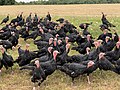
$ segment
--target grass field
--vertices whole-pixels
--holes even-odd
[[[59,17],[63,17],[70,21],[71,22],[76,26],[78,27],[80,23],[85,22],[93,22],[93,25],[89,27],[90,32],[92,33],[94,37],[96,37],[102,32],[99,30],[99,26],[101,23],[100,19],[101,13],[102,12],[106,12],[104,13],[108,14],[108,19],[118,27],[112,29],[116,29],[119,34],[120,32],[120,23],[119,25],[120,19],[120,14],[119,7],[120,9],[120,4],[112,4],[106,5],[108,4],[104,5],[57,5],[59,6],[55,5],[42,6],[44,5],[38,6],[0,6],[0,20],[6,16],[9,13],[11,17],[11,19],[15,17],[18,13],[23,12],[26,17],[30,12],[37,12],[40,17],[46,15],[48,11],[50,12],[54,20],[58,19]],[[73,86],[71,82],[71,78],[70,78],[63,73],[57,71],[53,74],[47,78],[47,80],[42,83],[39,90],[120,90],[120,76],[112,72],[106,72],[104,71],[102,76],[99,70],[98,70],[93,73],[90,76],[92,83],[89,85],[88,85],[86,76],[79,77],[75,79],[75,85]],[[3,69],[0,78],[0,90],[32,90],[33,85],[30,81],[30,76],[27,74],[30,72],[26,71],[20,71],[18,65],[15,64],[14,69],[14,74],[11,73],[11,70],[7,70]],[[18,55],[17,53],[17,49],[14,51],[9,50],[8,53],[10,54],[16,59]],[[27,43],[28,43],[32,46],[30,46],[30,50],[35,50],[36,48],[34,45],[32,40],[28,40]],[[19,39],[19,43],[23,46],[22,48],[24,48],[24,46],[26,42],[23,41],[23,39]],[[68,54],[71,55],[77,54],[75,51],[72,51]]]

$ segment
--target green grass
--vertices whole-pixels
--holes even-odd
[[[120,76],[112,72],[105,72],[104,70],[102,76],[101,73],[99,70],[96,70],[95,72],[90,75],[91,83],[92,81],[91,85],[88,85],[86,76],[81,76],[75,79],[75,85],[73,86],[71,82],[71,78],[63,73],[59,71],[56,71],[44,81],[41,85],[39,90],[120,90]],[[19,65],[15,64],[14,69],[14,74],[11,73],[11,70],[7,70],[3,69],[0,78],[0,90],[32,90],[33,85],[30,81],[29,71],[25,70],[26,71],[20,71],[18,66]],[[89,27],[89,30],[95,38],[98,37],[99,34],[102,33],[99,29],[99,25],[101,24],[100,18],[102,17],[91,17],[83,16],[85,17],[75,16],[61,16],[68,20],[76,26],[78,27],[78,30],[80,30],[78,26],[79,26],[80,23],[87,22],[93,22],[93,25]],[[117,26],[118,27],[114,28],[119,33],[120,33],[119,28],[120,30],[120,24],[119,26],[120,18],[118,17],[109,17],[109,20]],[[15,60],[18,56],[17,49],[13,51],[9,50],[8,53],[12,55],[14,58]],[[37,47],[33,44],[33,40],[29,40],[26,42],[28,43],[32,46],[30,46],[30,50],[35,50],[36,48]],[[24,39],[19,39],[19,43],[21,44],[23,49],[25,48],[26,41],[25,43],[23,40]],[[71,55],[78,54],[77,52],[70,50],[72,51],[68,54]],[[59,18],[61,17],[59,16],[54,16],[53,19],[54,21]],[[0,16],[0,22],[3,17],[4,16]],[[2,27],[1,25],[0,27]]]

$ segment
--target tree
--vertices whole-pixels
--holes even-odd
[[[0,5],[14,5],[15,4],[15,0],[0,0]]]
[[[55,4],[102,4],[106,3],[104,4],[111,3],[120,3],[120,0],[40,0],[36,1],[33,1],[28,3],[22,2],[23,3],[19,2],[21,3],[15,3],[18,4],[22,5],[21,4],[33,5],[36,4],[34,5],[39,4],[41,4],[39,5],[44,4],[50,4],[48,5]],[[11,1],[13,0],[0,0],[1,4],[1,5],[5,5],[3,3],[6,1]],[[13,3],[8,2],[7,5],[9,5],[14,4],[14,3],[15,0],[12,1],[14,2]],[[2,1],[2,2],[1,3],[1,1]],[[8,3],[9,3],[10,4],[8,4]]]
[[[6,0],[0,0],[0,5],[4,5],[5,1]]]

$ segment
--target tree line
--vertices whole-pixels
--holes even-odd
[[[14,5],[15,4],[15,0],[0,0],[0,5]]]
[[[47,5],[58,4],[102,4],[115,3],[120,3],[120,0],[40,0],[27,3],[23,2],[19,2],[19,3],[14,0],[0,0],[0,5],[39,5],[43,4]]]

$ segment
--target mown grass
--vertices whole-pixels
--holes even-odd
[[[96,70],[95,72],[90,75],[91,81],[92,82],[90,85],[87,83],[87,79],[85,75],[83,76],[81,76],[75,79],[75,85],[73,86],[71,82],[71,78],[63,73],[59,71],[56,71],[43,82],[38,90],[120,90],[120,76],[112,72],[107,71],[103,71],[103,75],[99,70]],[[29,71],[25,70],[26,71],[20,71],[18,66],[16,63],[13,68],[14,72],[14,74],[11,73],[11,70],[5,70],[3,67],[2,73],[0,77],[0,90],[32,90],[33,85],[30,81]],[[101,24],[100,17],[92,16],[78,16],[74,15],[72,16],[68,14],[66,15],[67,14],[60,16],[54,16],[53,14],[53,21],[54,21],[59,18],[62,17],[68,20],[76,26],[77,26],[79,31],[80,31],[79,27],[78,27],[80,23],[87,22],[93,22],[93,26],[92,24],[89,28],[89,30],[95,38],[98,37],[99,34],[102,33],[99,29],[99,25]],[[119,34],[120,32],[120,28],[119,21],[120,23],[120,18],[116,16],[112,17],[108,17],[108,19],[118,27],[112,29],[116,29]],[[28,43],[30,44],[30,50],[35,50],[36,48],[37,47],[33,44],[33,40],[29,40],[26,42],[25,43],[23,39],[19,39],[19,43],[21,44],[23,49],[24,49],[25,44]],[[13,51],[9,50],[8,53],[12,55],[14,58],[15,59],[18,57],[17,49]],[[68,54],[71,55],[78,54],[77,52],[70,50],[72,51]],[[1,12],[0,20],[5,17],[4,10],[3,15]],[[11,18],[12,18],[16,17],[10,12],[11,14]],[[14,11],[15,13],[15,15],[17,15],[16,13],[18,12]],[[1,10],[1,6],[0,8]],[[28,8],[27,6],[26,8]],[[30,10],[29,12],[31,12]],[[1,25],[0,27],[2,27]],[[40,13],[39,14],[40,16]]]

